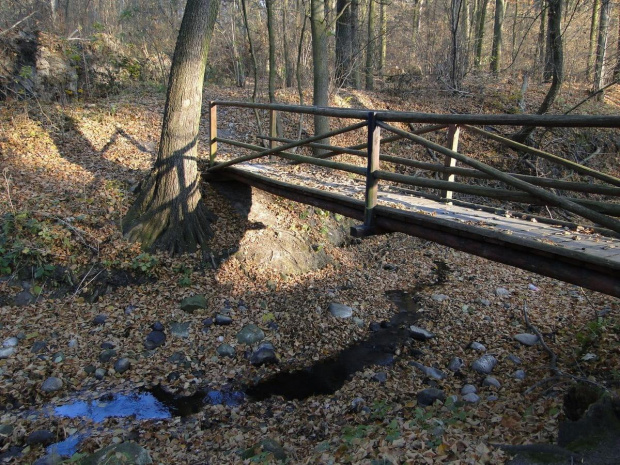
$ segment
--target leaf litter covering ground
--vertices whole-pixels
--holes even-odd
[[[282,445],[291,463],[367,463],[372,459],[386,459],[396,463],[501,463],[508,457],[492,443],[550,442],[556,437],[565,383],[524,395],[527,388],[549,375],[547,355],[538,347],[526,348],[513,341],[513,335],[526,331],[520,310],[526,302],[532,322],[542,331],[566,372],[596,380],[617,390],[620,362],[618,300],[402,235],[376,237],[342,248],[330,247],[318,228],[309,230],[334,260],[325,269],[300,276],[283,277],[267,269],[244,270],[233,256],[216,271],[201,265],[197,257],[144,256],[136,246],[123,242],[117,223],[132,201],[129,189],[147,173],[153,161],[163,104],[162,97],[145,94],[61,107],[21,103],[1,109],[0,152],[4,172],[1,213],[26,212],[46,226],[51,238],[39,253],[47,262],[73,269],[77,276],[99,262],[110,268],[141,269],[154,275],[155,281],[114,290],[92,304],[75,292],[58,299],[42,298],[27,307],[2,306],[0,310],[0,341],[24,333],[15,355],[0,361],[0,423],[16,426],[4,448],[23,444],[26,435],[37,429],[49,429],[61,440],[74,432],[89,429],[78,419],[63,419],[32,413],[48,404],[62,404],[72,392],[90,398],[160,384],[185,395],[208,383],[212,387],[250,384],[275,372],[308,366],[366,337],[369,322],[387,320],[397,311],[383,291],[417,289],[422,309],[420,325],[438,335],[435,339],[402,347],[396,362],[391,367],[370,367],[357,374],[333,395],[290,401],[276,398],[229,407],[208,405],[194,416],[158,421],[113,418],[95,426],[80,450],[92,451],[114,442],[132,439],[148,449],[156,463],[242,463],[239,453],[269,437]],[[469,366],[479,355],[467,347],[473,340],[481,343],[501,361],[494,372],[502,388],[480,388],[482,401],[477,405],[418,407],[415,396],[429,382],[408,362],[413,360],[445,370],[452,356],[460,356]],[[237,332],[249,322],[263,327],[281,359],[277,366],[253,368],[238,345],[236,358],[218,358],[215,351],[222,341],[235,345]],[[219,216],[213,248],[216,252],[236,246],[244,222],[229,213],[225,201],[206,185],[207,203]],[[320,212],[276,198],[269,207],[277,215],[279,228],[304,230],[310,217],[320,222]],[[98,359],[102,342],[114,342],[119,355],[131,358],[131,370],[97,381],[83,370],[88,365],[112,368]],[[153,322],[191,321],[189,339],[168,337],[167,343],[146,357],[143,344]],[[458,394],[464,383],[480,384],[481,377],[466,367],[463,377],[452,376],[436,383],[449,395]],[[352,306],[365,323],[361,328],[350,320],[334,320],[325,310],[332,300]],[[194,293],[206,295],[209,311],[191,315],[180,312],[179,300]],[[35,340],[48,340],[48,353],[63,352],[67,358],[61,364],[39,359],[29,351]],[[226,307],[231,308],[232,326],[215,326],[205,335],[201,321]],[[240,134],[252,132],[249,118],[236,120],[231,110],[220,112],[221,124]],[[41,383],[51,375],[63,379],[64,389],[55,395],[42,394]],[[505,358],[509,353],[521,357],[527,380],[518,382],[512,375],[517,368]],[[22,289],[15,281],[1,281],[0,295],[13,296]],[[237,89],[208,89],[219,98],[244,99]],[[13,462],[30,463],[44,452],[35,446]],[[192,362],[183,369],[168,360],[179,350]],[[372,108],[386,106],[378,94],[361,94]],[[594,313],[606,309],[610,312],[595,329],[592,325]],[[441,261],[449,267],[445,281],[436,284]],[[104,326],[93,326],[92,319],[101,312],[109,316]],[[384,385],[372,379],[379,370],[388,374]],[[501,286],[512,292],[509,297],[497,297],[495,290]],[[241,240],[260,240],[260,231],[251,231]],[[580,360],[586,351],[597,356],[593,361]],[[181,375],[175,382],[166,379],[173,370]],[[360,397],[366,409],[351,408]],[[441,302],[431,297],[438,293],[449,297]],[[201,141],[204,151],[207,132],[203,130]],[[266,329],[272,319],[279,329]],[[246,462],[260,460],[260,451]],[[88,280],[78,286],[88,291]],[[499,400],[485,400],[494,393]]]

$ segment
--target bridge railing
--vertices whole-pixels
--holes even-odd
[[[620,116],[496,115],[440,115],[421,113],[364,110],[240,102],[215,101],[210,103],[210,173],[244,162],[260,158],[277,156],[295,163],[305,163],[360,175],[366,178],[364,223],[351,231],[358,236],[374,234],[374,209],[378,203],[378,187],[380,181],[419,188],[434,189],[438,194],[416,191],[420,195],[451,203],[472,204],[455,198],[454,193],[505,201],[556,207],[586,219],[609,230],[620,233],[620,222],[616,217],[620,216],[620,179],[559,156],[523,144],[476,126],[529,126],[551,128],[620,128]],[[460,131],[490,139],[512,149],[573,171],[580,176],[580,181],[567,181],[544,177],[505,172],[458,151]],[[218,136],[217,127],[217,106],[266,110],[270,112],[270,136],[260,136],[269,141],[269,148]],[[286,112],[360,121],[332,131],[298,140],[276,137],[275,130],[276,112]],[[397,141],[408,141],[444,156],[444,163],[432,163],[381,153],[381,146]],[[367,142],[341,147],[323,143],[325,139],[358,130],[367,127]],[[252,153],[226,161],[215,163],[219,143],[250,150]],[[440,179],[402,174],[381,169],[382,162],[432,173]],[[333,161],[328,158],[342,154],[365,158],[365,165]],[[499,188],[457,181],[457,175],[460,179],[501,181],[508,188]],[[446,144],[442,145],[421,136],[446,129]],[[318,156],[309,156],[289,151],[304,146],[322,150]],[[579,193],[577,197],[558,195],[555,191]],[[414,123],[426,124],[421,128],[413,128]],[[595,195],[596,199],[584,198],[584,195]],[[390,136],[382,138],[382,132],[387,132]]]

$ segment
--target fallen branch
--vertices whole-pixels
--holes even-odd
[[[564,115],[567,115],[594,97],[603,92],[610,87],[616,84],[618,84],[619,80],[614,80],[614,81],[590,94],[590,95],[575,105],[565,112],[564,111]]]
[[[36,13],[38,12],[35,10],[27,16],[22,19],[18,21],[14,24],[6,29],[2,31],[0,31],[0,36],[1,36],[7,33],[11,30],[13,29],[23,22],[27,20]]]

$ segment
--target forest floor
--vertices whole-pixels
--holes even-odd
[[[205,263],[201,252],[176,258],[144,252],[123,240],[118,225],[133,200],[132,187],[146,175],[155,159],[164,95],[143,91],[63,105],[26,101],[9,103],[0,109],[0,158],[2,165],[0,272],[0,462],[31,463],[46,455],[43,445],[81,436],[74,461],[105,446],[131,441],[147,449],[154,463],[270,463],[281,459],[293,463],[504,463],[512,456],[495,445],[554,444],[560,424],[566,420],[565,399],[574,379],[551,377],[549,355],[540,344],[528,347],[514,340],[516,334],[533,332],[524,322],[524,309],[556,356],[560,371],[604,387],[617,396],[620,383],[620,300],[398,233],[334,245],[327,236],[342,218],[311,207],[267,196],[256,200],[274,221],[258,225],[238,215],[225,195],[209,184],[202,186],[206,203],[217,216],[211,259]],[[259,400],[238,393],[275,374],[312,366],[368,339],[399,312],[395,300],[409,300],[418,325],[436,335],[422,342],[408,337],[379,348],[395,359],[390,364],[363,366],[333,392],[299,399],[274,396]],[[415,111],[497,113],[515,111],[518,81],[487,84],[469,95],[451,96],[432,89],[403,94],[346,91],[333,98],[333,105]],[[232,251],[290,233],[301,235],[329,257],[325,267],[299,274],[283,273],[276,266],[248,267]],[[153,391],[177,409],[147,420],[135,409],[130,416],[91,420],[63,416],[57,407],[100,399],[85,410],[94,411],[120,394],[137,395]],[[238,333],[251,324],[259,326],[273,346],[279,363],[253,366],[248,358],[258,347],[238,342]],[[253,116],[220,109],[220,128],[253,143]],[[212,86],[205,90],[205,99],[249,99],[248,90]],[[605,105],[588,102],[582,111],[617,114],[620,95],[611,94]],[[498,360],[490,381],[471,367],[485,353]],[[432,387],[442,390],[447,399],[423,407],[418,393]],[[594,166],[616,175],[620,170],[617,157],[593,157]],[[207,307],[190,312],[180,309],[183,298],[204,295]],[[160,322],[166,343],[147,351],[144,342]],[[336,318],[327,310],[334,301],[353,308],[353,318]],[[585,89],[565,91],[563,105],[568,107],[585,97]],[[475,402],[463,402],[462,388],[471,383],[480,398]],[[528,111],[534,111],[545,90],[533,88]],[[201,154],[208,148],[208,122],[202,121]],[[593,132],[583,151],[584,157],[603,135]],[[584,463],[620,463],[615,456],[588,462],[586,449]],[[447,368],[457,356],[465,365],[455,373]],[[217,352],[225,343],[235,350],[229,357]],[[212,324],[216,315],[228,317],[227,325]],[[294,104],[294,92],[284,93],[278,98]],[[198,407],[183,397],[199,392]],[[284,121],[288,130],[295,131],[294,121]],[[430,367],[444,372],[439,380]]]

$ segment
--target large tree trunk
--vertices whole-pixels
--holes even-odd
[[[197,164],[197,145],[202,102],[203,82],[209,47],[219,7],[219,0],[188,0],[176,45],[171,69],[158,156],[155,164],[143,188],[123,221],[123,232],[128,240],[142,243],[143,249],[164,249],[173,254],[196,250],[197,246],[205,247],[208,239],[211,235],[210,222],[212,218],[201,199],[199,186],[200,180]]]
[[[311,22],[313,65],[314,74],[313,83],[313,105],[325,107],[328,106],[329,84],[328,50],[327,46],[328,30],[328,26],[325,15],[325,3],[321,0],[311,0]],[[328,117],[320,115],[314,115],[315,135],[323,134],[329,132],[329,121]],[[324,151],[320,149],[314,149],[315,155],[319,155]],[[330,139],[323,139],[322,143],[328,144]]]
[[[492,49],[490,68],[491,72],[495,75],[498,75],[501,67],[502,43],[503,27],[503,23],[505,12],[505,0],[496,0],[495,15]]]
[[[282,32],[283,48],[285,67],[285,82],[287,88],[294,86],[295,80],[295,68],[291,56],[288,35],[289,31],[287,23],[288,17],[288,0],[284,0],[282,7]]]
[[[421,15],[423,4],[423,0],[413,0],[412,28],[412,44],[416,47],[417,43],[420,30],[421,20]]]

